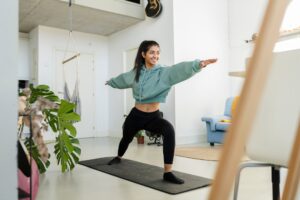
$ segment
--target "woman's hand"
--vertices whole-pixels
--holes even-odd
[[[205,68],[207,65],[212,64],[218,61],[216,60],[218,59],[209,59],[201,61],[199,65],[201,69],[202,68]]]

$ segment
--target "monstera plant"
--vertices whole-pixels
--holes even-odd
[[[19,135],[21,137],[24,125],[31,127],[32,137],[25,136],[24,141],[26,148],[31,151],[31,156],[37,163],[40,173],[44,173],[50,165],[49,157],[50,157],[47,146],[43,138],[44,134],[48,134],[48,127],[50,127],[55,136],[54,153],[56,157],[58,165],[61,165],[62,172],[72,170],[78,162],[81,151],[79,145],[79,141],[76,137],[77,133],[73,123],[80,121],[80,116],[74,112],[75,104],[59,98],[59,97],[54,94],[47,85],[40,85],[36,86],[30,85],[30,87],[25,89],[20,92],[19,101],[19,116],[23,116],[19,121]]]

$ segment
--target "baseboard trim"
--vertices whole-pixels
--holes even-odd
[[[176,137],[176,143],[177,145],[194,144],[201,143],[205,143],[207,142],[206,135],[189,135],[185,136],[180,136]]]

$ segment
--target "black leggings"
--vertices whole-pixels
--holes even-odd
[[[126,151],[129,145],[132,141],[136,133],[140,130],[144,130],[158,134],[162,134],[163,138],[163,146],[164,164],[172,164],[174,155],[175,143],[175,132],[173,127],[171,123],[164,119],[162,117],[159,111],[152,112],[148,113],[139,110],[134,107],[129,114],[126,119],[123,126],[123,136],[119,144],[118,156],[122,157]]]

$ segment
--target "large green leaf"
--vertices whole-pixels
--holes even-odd
[[[78,140],[77,140],[73,137],[69,135],[65,132],[64,131],[61,135],[60,133],[56,139],[56,143],[54,147],[55,149],[54,153],[56,154],[56,157],[61,166],[62,171],[64,172],[67,170],[72,170],[79,161],[79,155],[81,154],[81,150],[80,149],[77,145],[78,145]]]
[[[60,101],[59,97],[54,94],[55,93],[50,90],[49,86],[45,85],[39,85],[35,87],[31,84],[30,83],[31,96],[30,94],[29,103],[34,103],[37,99],[39,97],[43,97],[53,102],[60,102]]]
[[[73,122],[74,121],[80,121],[80,116],[76,113],[62,113],[64,114],[60,114],[59,117],[60,118],[65,121]]]
[[[72,123],[64,122],[63,123],[62,121],[61,126],[67,129],[64,131],[68,130],[70,134],[74,137],[76,137],[77,132],[75,127],[74,127]]]
[[[50,126],[53,131],[56,132],[58,131],[59,127],[57,112],[57,110],[53,109],[46,109],[42,112],[44,113],[46,119],[45,119],[46,121]]]
[[[65,100],[61,100],[60,109],[59,107],[58,114],[60,115],[65,113],[69,113],[72,112],[76,105],[73,103],[69,102]]]
[[[51,95],[53,94],[46,96],[45,98],[49,100],[54,102],[58,102],[59,100],[59,98],[55,95]]]
[[[30,153],[32,157],[35,161],[38,167],[40,174],[45,173],[50,164],[49,157],[50,159],[50,153],[48,159],[45,163],[41,160],[41,157],[38,151],[37,147],[32,139],[28,138],[26,138],[24,143],[29,153]],[[31,149],[30,147],[31,145]]]
[[[37,88],[35,89],[40,90],[49,90],[49,86],[47,85],[39,85],[35,87]]]

